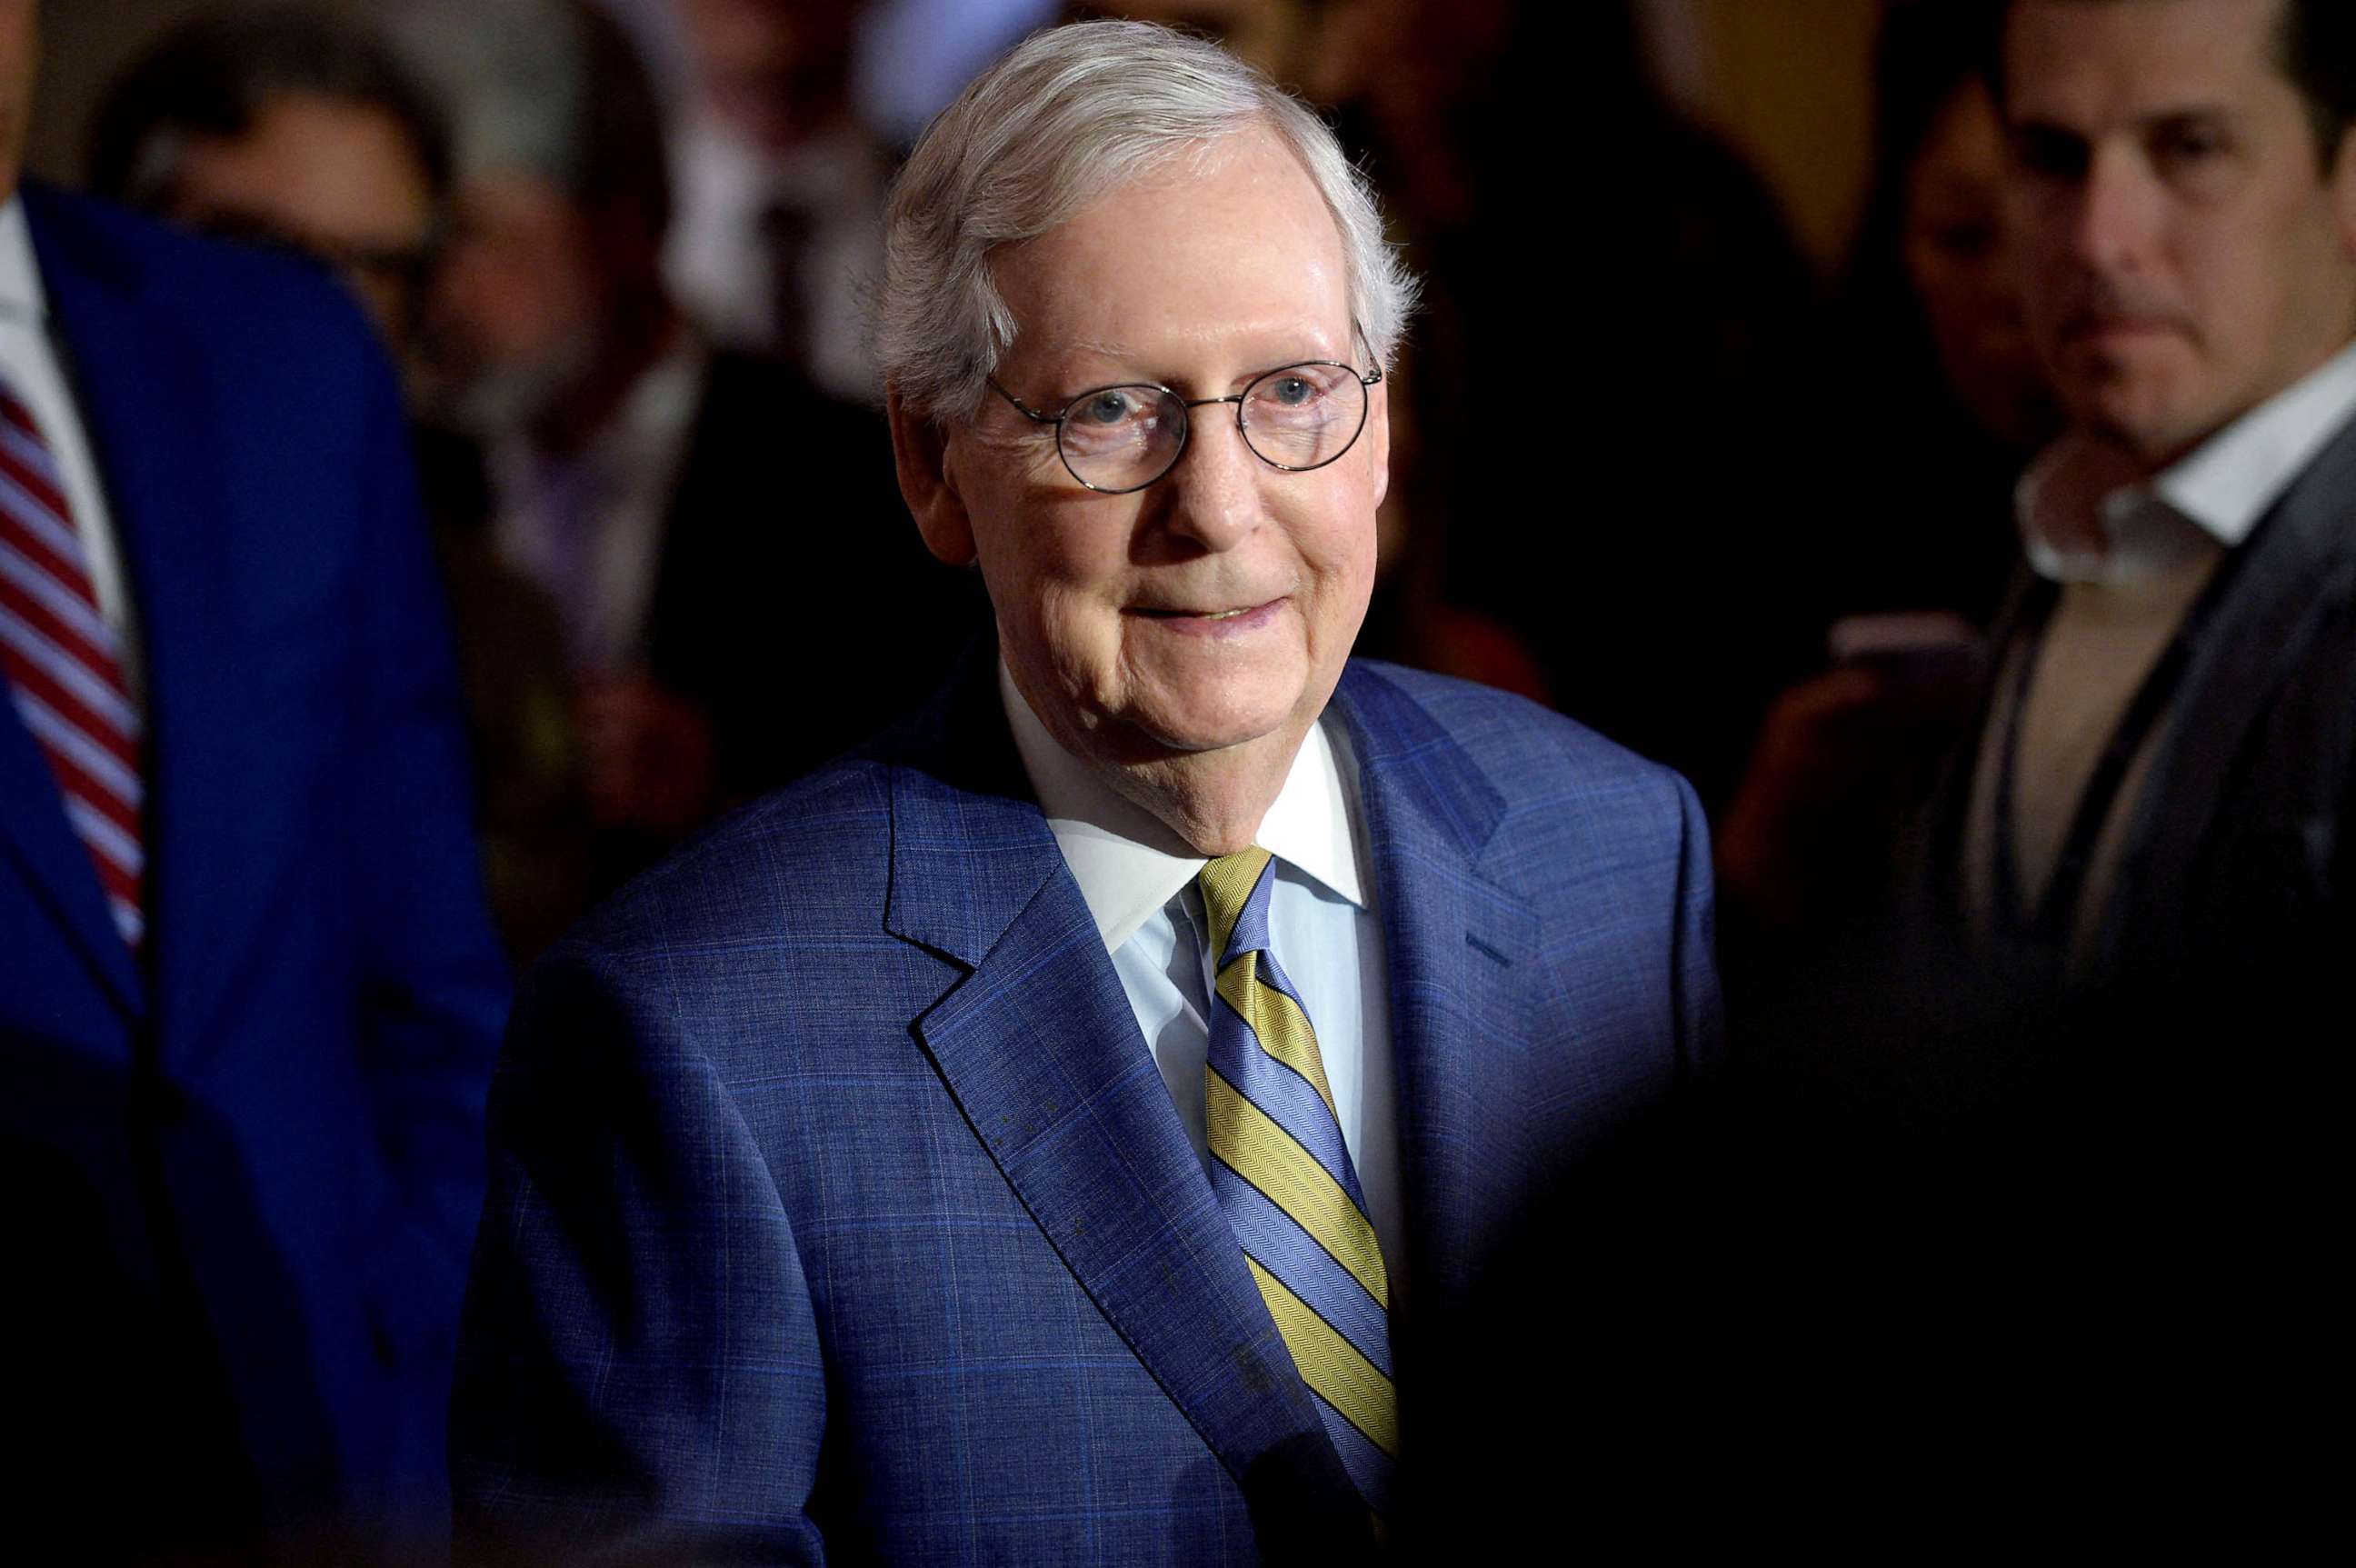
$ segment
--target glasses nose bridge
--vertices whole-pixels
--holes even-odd
[[[1173,460],[1173,467],[1183,459],[1187,447],[1191,446],[1194,424],[1194,409],[1222,404],[1233,404],[1235,409],[1235,426],[1247,452],[1257,457],[1257,449],[1252,446],[1243,418],[1243,407],[1247,393],[1239,393],[1190,400],[1179,395],[1175,401],[1187,413],[1178,456]]]
[[[1239,430],[1243,427],[1242,408],[1248,393],[1239,393],[1190,400],[1180,397],[1177,401],[1189,413],[1188,424],[1192,424],[1192,411],[1197,408],[1220,404],[1235,404],[1237,423]]]

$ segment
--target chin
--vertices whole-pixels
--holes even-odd
[[[2210,435],[2214,426],[2184,409],[2160,400],[2107,400],[2086,423],[2120,446],[2154,465],[2172,461]]]
[[[2190,413],[2190,400],[2182,394],[2178,377],[2154,373],[2119,373],[2115,371],[2079,389],[2069,401],[2076,421],[2145,457],[2163,455],[2184,444],[2189,431],[2197,437],[2200,421]]]
[[[1207,691],[1199,686],[1151,694],[1128,706],[1119,716],[1121,725],[1149,741],[1166,754],[1200,754],[1244,745],[1283,731],[1301,709],[1302,692],[1297,681],[1287,689]]]
[[[1130,717],[1127,726],[1148,738],[1165,754],[1204,754],[1248,744],[1281,731],[1292,714],[1289,709],[1274,714],[1172,714],[1151,711]]]

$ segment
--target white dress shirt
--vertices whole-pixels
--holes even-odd
[[[2020,713],[2013,714],[2019,647],[2004,660],[1976,772],[1967,830],[1966,897],[1984,929],[1993,914],[1994,798],[2005,733],[2018,726],[2013,842],[2025,899],[2040,899],[2087,785],[2129,703],[2214,570],[2356,413],[2356,344],[2303,379],[2253,410],[2147,482],[2120,472],[2116,454],[2077,435],[2062,437],[2029,468],[2017,493],[2018,520],[2031,568],[2061,585]],[[2098,932],[2118,861],[2162,726],[2157,726],[2129,768],[2097,843],[2072,937],[2075,951],[2084,953]]]
[[[143,688],[134,614],[111,514],[85,426],[49,330],[47,299],[21,201],[12,197],[0,209],[0,376],[33,415],[57,464],[101,613],[116,635],[123,677],[135,701]]]
[[[1276,858],[1269,927],[1275,956],[1298,991],[1317,1037],[1339,1121],[1396,1293],[1405,1260],[1387,973],[1352,756],[1346,736],[1330,713],[1312,728],[1254,841]],[[1162,823],[1116,791],[1055,740],[1029,707],[1001,662],[1001,697],[1023,765],[1130,1003],[1130,1006],[1198,1156],[1208,1160],[1205,1108],[1209,1004],[1216,983],[1195,875],[1208,863]]]
[[[2176,565],[2203,542],[2230,549],[2244,542],[2258,521],[2356,412],[2356,344],[2351,344],[2316,371],[2217,433],[2171,467],[2142,484],[2104,474],[2102,449],[2075,433],[2056,442],[2026,473],[2016,495],[2018,518],[2029,565],[2051,581],[2114,584]]]

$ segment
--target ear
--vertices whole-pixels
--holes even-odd
[[[1390,477],[1390,428],[1388,417],[1390,378],[1387,373],[1385,378],[1368,389],[1370,403],[1364,438],[1373,443],[1374,488],[1373,507],[1379,508],[1387,498]]]
[[[909,410],[895,387],[886,387],[886,404],[899,489],[930,553],[945,563],[957,567],[970,564],[977,555],[970,521],[948,466],[946,433],[934,422]]]

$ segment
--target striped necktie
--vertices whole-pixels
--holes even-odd
[[[98,607],[80,535],[54,456],[25,405],[0,381],[0,663],[16,709],[46,757],[60,789],[65,814],[92,859],[117,929],[134,950],[144,939],[141,725],[124,682],[117,638]]]
[[[1269,950],[1269,905],[1276,876],[1269,852],[1257,847],[1210,862],[1197,878],[1218,964],[1207,1058],[1207,1127],[1213,1187],[1241,1243],[1248,1267],[1349,1473],[1379,1520],[1387,1506],[1398,1449],[1397,1411],[1389,1348],[1387,1274],[1336,1115],[1319,1047],[1301,998]]]

